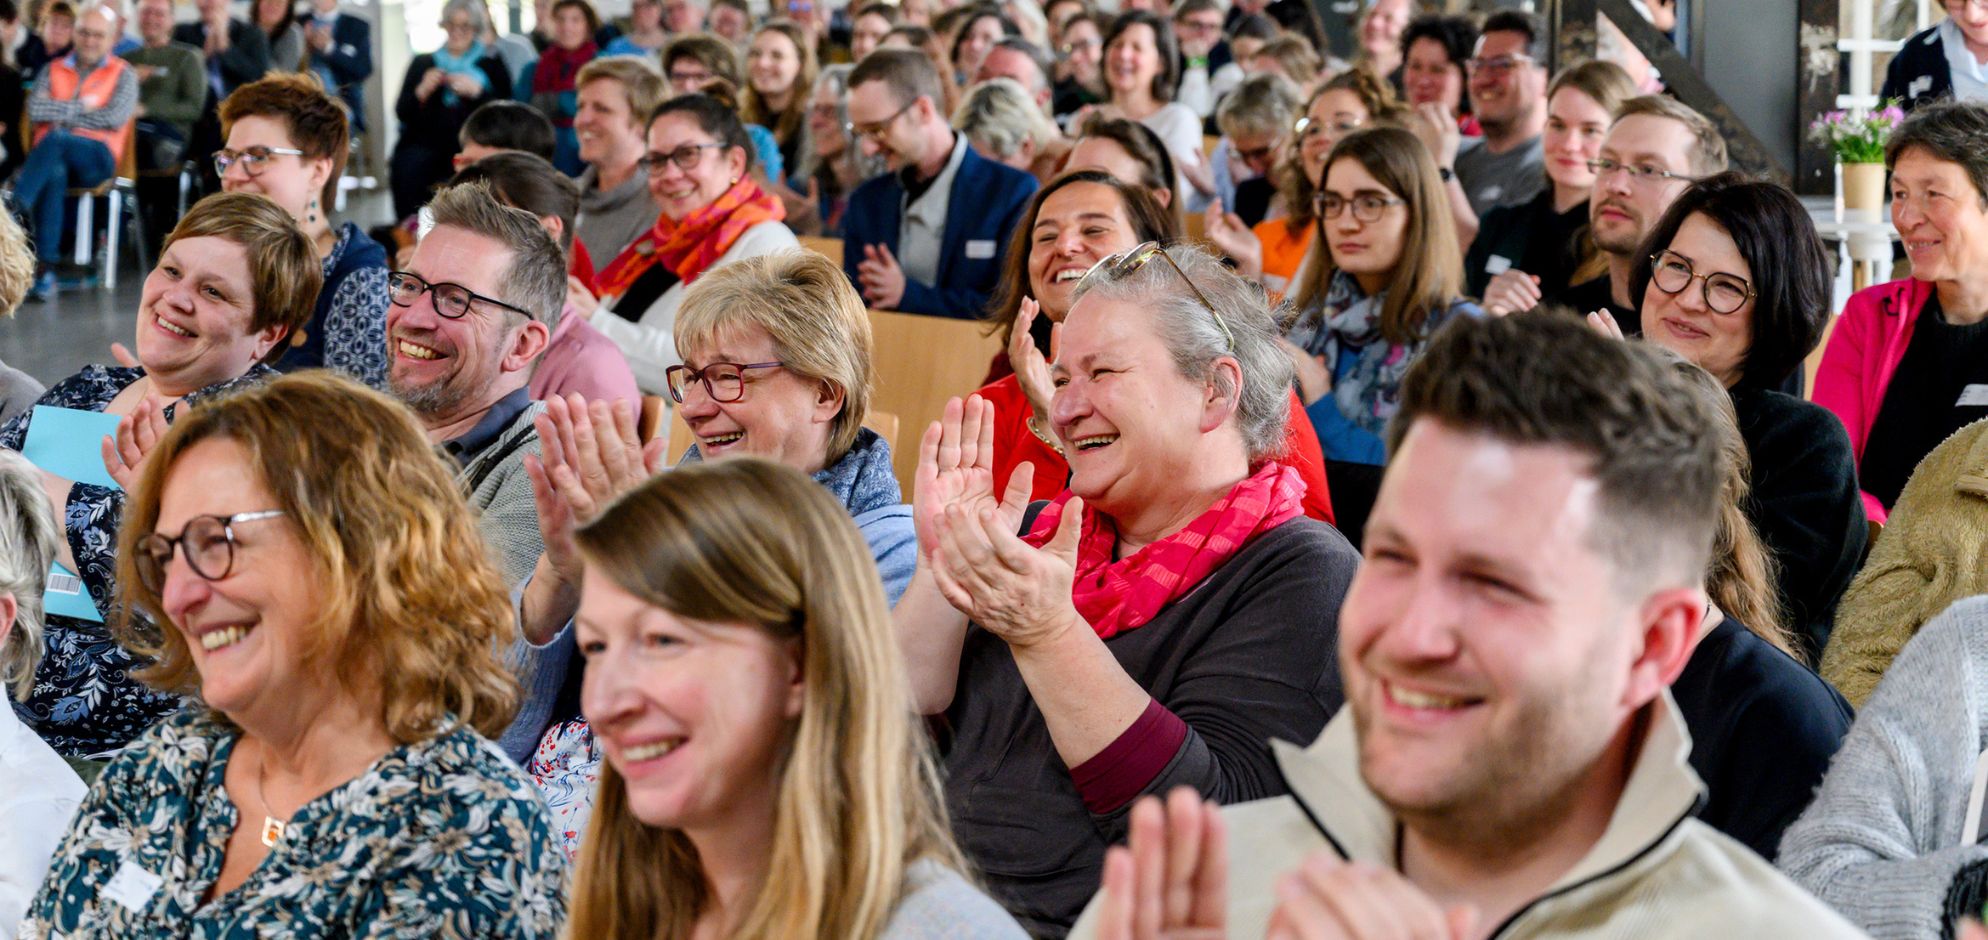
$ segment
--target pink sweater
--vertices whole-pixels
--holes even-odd
[[[529,395],[534,400],[577,392],[590,401],[623,398],[639,411],[641,396],[630,367],[617,345],[591,325],[569,304],[563,309],[561,318],[528,384]]]
[[[1816,377],[1812,400],[1837,415],[1846,427],[1856,460],[1860,463],[1871,429],[1879,414],[1890,381],[1908,347],[1921,309],[1933,292],[1932,284],[1911,278],[1872,286],[1850,297],[1829,341]],[[1888,511],[1867,491],[1862,496],[1869,519],[1883,523]]]

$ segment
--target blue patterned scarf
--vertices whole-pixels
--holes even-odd
[[[480,61],[489,54],[480,38],[461,55],[452,54],[445,45],[433,54],[434,66],[448,75],[468,75],[488,88],[489,77],[479,66]],[[442,90],[444,105],[451,107],[456,106],[460,100],[456,92],[445,84]]]
[[[1460,300],[1441,310],[1432,310],[1420,329],[1418,339],[1406,345],[1390,344],[1381,334],[1379,323],[1387,292],[1365,296],[1354,277],[1343,271],[1334,271],[1322,307],[1307,313],[1291,333],[1292,341],[1314,355],[1323,357],[1327,368],[1337,374],[1342,352],[1351,352],[1356,358],[1350,370],[1334,379],[1332,395],[1342,415],[1364,431],[1383,436],[1388,422],[1398,409],[1401,380],[1429,338],[1454,314],[1475,312],[1475,306]]]

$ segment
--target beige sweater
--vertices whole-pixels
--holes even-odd
[[[1833,632],[1821,659],[1820,671],[1854,706],[1862,707],[1893,660],[1922,625],[1961,598],[1988,592],[1988,420],[1963,427],[1928,455],[1917,467],[1893,508],[1882,537],[1839,603]]]

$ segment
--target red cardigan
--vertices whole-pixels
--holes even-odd
[[[1892,376],[1909,346],[1919,314],[1934,288],[1930,283],[1910,278],[1869,287],[1853,295],[1848,301],[1829,339],[1815,379],[1812,400],[1837,415],[1847,429],[1854,459],[1860,466],[1868,436],[1879,414]],[[1867,491],[1862,498],[1869,519],[1883,523],[1888,511]]]
[[[1031,501],[1052,499],[1065,489],[1070,468],[1063,456],[1042,442],[1025,424],[1032,411],[1015,377],[1011,374],[980,389],[976,394],[995,406],[995,428],[993,478],[995,494],[1004,493],[1010,475],[1024,460],[1035,465]],[[1328,523],[1335,522],[1324,472],[1324,460],[1316,432],[1295,393],[1291,393],[1285,460],[1298,471],[1307,486],[1303,504],[1306,516]]]

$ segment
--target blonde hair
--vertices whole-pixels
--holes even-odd
[[[651,113],[668,96],[668,84],[661,72],[651,59],[645,56],[619,55],[595,58],[583,66],[577,74],[574,86],[576,90],[596,81],[611,80],[619,83],[630,112],[630,121],[634,126],[643,127]]]
[[[381,393],[330,372],[311,369],[184,411],[156,447],[126,505],[118,542],[119,642],[156,663],[137,677],[161,692],[193,695],[200,681],[182,633],[171,626],[161,600],[137,575],[138,542],[156,527],[162,491],[180,456],[207,439],[233,440],[247,452],[251,473],[269,492],[311,558],[309,577],[322,591],[323,613],[305,629],[309,663],[351,682],[358,678],[376,681],[380,712],[388,733],[406,744],[444,732],[450,720],[493,737],[508,725],[518,696],[514,679],[498,657],[516,631],[508,590],[493,563],[453,474],[407,409]]]
[[[18,700],[30,695],[43,652],[44,607],[43,600],[46,576],[57,553],[60,538],[37,469],[17,452],[0,449],[0,592],[11,592],[18,607],[11,627],[0,642],[0,683],[9,687]]]
[[[10,213],[0,212],[0,317],[13,316],[32,286],[36,265],[36,257],[24,231]]]
[[[789,250],[735,261],[708,271],[688,287],[678,311],[675,333],[679,353],[750,325],[764,330],[774,343],[775,355],[789,372],[839,388],[845,395],[843,408],[830,424],[827,461],[831,465],[854,445],[868,409],[872,388],[872,339],[868,312],[843,271],[819,252]]]
[[[734,937],[875,937],[905,894],[910,863],[928,859],[965,872],[941,803],[938,773],[910,700],[908,680],[877,571],[853,519],[826,490],[796,470],[753,457],[687,466],[650,480],[577,534],[587,565],[649,604],[697,621],[755,623],[776,639],[796,642],[801,657],[804,705],[788,733],[775,803],[769,878],[744,904]],[[602,764],[595,809],[581,849],[567,921],[566,937],[686,937],[711,901],[696,848],[682,832],[648,826],[632,814],[612,762]]]
[[[1035,102],[1020,83],[1010,78],[996,77],[969,87],[952,119],[952,128],[964,134],[990,157],[1009,158],[1018,153],[1025,142],[1033,141],[1038,153],[1061,137],[1054,123]]]

